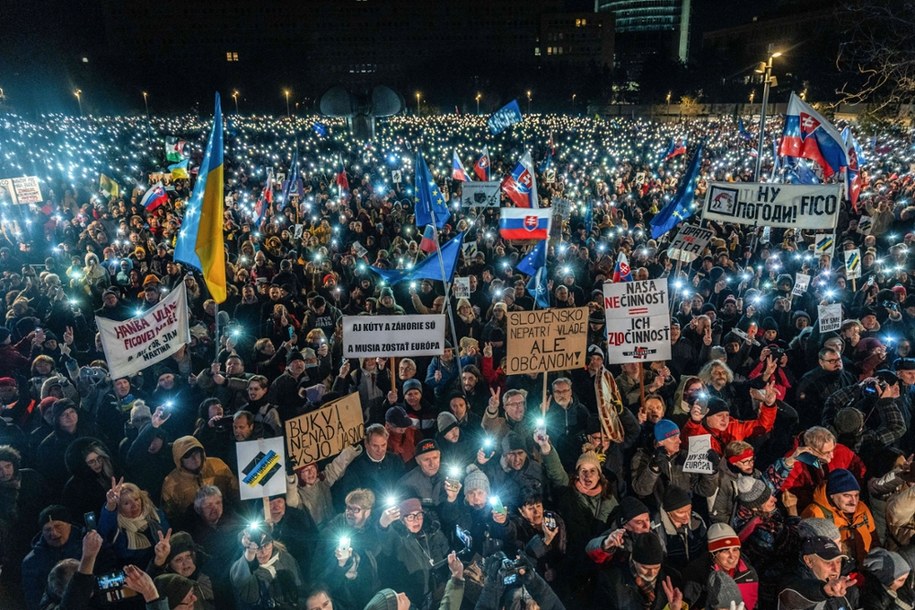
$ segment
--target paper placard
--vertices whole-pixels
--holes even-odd
[[[808,289],[811,280],[811,276],[803,273],[795,273],[795,282],[792,291],[792,296],[803,296]]]
[[[455,299],[466,298],[470,298],[470,277],[455,277],[452,286],[452,294]]]
[[[43,201],[38,176],[25,176],[5,179],[0,179],[0,189],[7,190],[13,204],[18,205],[23,205],[33,203],[38,203]]]
[[[506,374],[514,374],[548,372],[584,368],[586,361],[588,321],[589,312],[588,307],[549,309],[508,313],[507,330],[508,334]]]
[[[238,475],[241,500],[256,499],[279,494],[285,494],[286,489],[285,476],[285,453],[283,441],[283,437],[276,437],[236,443],[237,461],[240,469]]]
[[[343,316],[343,328],[344,358],[379,357],[428,356],[438,356],[444,352],[445,342],[445,314],[427,315],[359,316]]]
[[[864,215],[860,217],[857,227],[856,231],[860,234],[865,235],[870,235],[872,230],[873,224],[873,220],[871,216]]]
[[[603,290],[608,342],[606,363],[611,364],[634,363],[671,359],[669,302],[667,281],[659,279],[632,282],[604,283]]]
[[[860,249],[856,248],[852,250],[844,250],[845,263],[846,279],[856,279],[861,277],[861,262]]]
[[[306,465],[337,455],[344,447],[358,443],[364,436],[364,424],[362,408],[358,391],[320,408],[286,421],[285,426],[287,454],[293,467]]]
[[[825,233],[818,233],[815,237],[815,252],[817,256],[827,255],[832,256],[835,248],[835,240],[833,234]]]
[[[711,448],[711,434],[705,434],[703,435],[690,436],[688,439],[689,447],[688,454],[683,466],[683,473],[711,474],[714,473],[714,467],[708,457],[708,453]]]
[[[497,181],[478,181],[474,182],[463,182],[461,196],[461,206],[471,208],[498,208],[500,205],[500,190],[501,182]]]
[[[842,303],[834,303],[836,304],[818,305],[818,319],[820,334],[839,330],[842,322]]]
[[[667,249],[667,253],[670,259],[689,263],[696,259],[704,250],[714,235],[713,231],[690,225],[685,225],[680,230]]]

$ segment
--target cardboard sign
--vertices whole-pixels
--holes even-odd
[[[671,359],[669,304],[667,280],[658,279],[632,282],[605,283],[603,289],[608,341],[606,363],[613,364],[647,362]]]
[[[452,295],[455,299],[466,298],[470,299],[470,281],[469,277],[455,277],[452,286]]]
[[[115,321],[98,316],[96,320],[111,379],[116,379],[132,375],[169,357],[190,341],[185,284],[181,283],[172,290],[158,305],[139,316],[122,321]]]
[[[43,201],[38,176],[25,176],[13,178],[0,179],[0,188],[7,191],[11,200],[14,205],[23,205],[33,203],[38,203]]]
[[[444,352],[445,342],[445,314],[440,314],[428,315],[356,316],[343,316],[343,328],[344,358],[423,356],[438,356]]]
[[[685,225],[680,230],[667,249],[667,253],[670,259],[689,263],[696,259],[704,250],[714,235],[713,231],[704,229],[697,226],[689,225]]]
[[[835,240],[833,234],[825,233],[818,233],[815,237],[815,252],[817,256],[827,255],[832,256],[835,248]]]
[[[689,444],[688,454],[683,467],[683,473],[714,474],[714,468],[708,457],[708,453],[711,448],[710,440],[712,435],[704,434],[705,435],[690,436],[688,440]]]
[[[291,463],[294,468],[335,456],[346,446],[356,444],[364,438],[364,424],[362,407],[358,392],[354,392],[321,408],[286,421],[285,430],[287,454]]]
[[[811,280],[811,276],[803,273],[796,273],[795,278],[795,282],[792,291],[792,296],[803,296],[808,289]]]
[[[237,460],[240,470],[238,475],[240,495],[242,500],[262,498],[278,494],[285,494],[286,489],[285,474],[285,453],[282,437],[268,438],[236,443]]]
[[[841,185],[797,185],[779,184],[710,182],[702,215],[706,219],[752,226],[804,229],[832,229],[836,227],[841,204]]]
[[[475,182],[465,182],[462,184],[461,207],[478,208],[498,208],[500,205],[500,186],[502,184],[498,181],[488,181],[484,182],[479,181]]]
[[[836,304],[818,305],[818,320],[820,333],[824,333],[839,330],[842,322],[842,307],[841,303],[834,303]]]
[[[367,249],[358,241],[357,241],[352,244],[352,249],[356,257],[362,258],[368,255]]]
[[[547,372],[583,368],[586,362],[588,318],[589,314],[588,307],[549,309],[508,313],[507,330],[508,331],[506,374],[516,374]]]
[[[861,262],[860,249],[856,248],[852,250],[844,250],[845,263],[846,279],[856,279],[861,277]]]

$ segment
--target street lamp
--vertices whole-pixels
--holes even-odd
[[[670,112],[670,107],[672,96],[672,91],[669,91],[666,97],[667,113],[669,116]]]
[[[142,93],[144,101],[145,109],[147,117],[148,120],[149,118],[148,97],[148,92],[144,91]]]
[[[771,43],[768,48],[769,56],[767,62],[760,62],[755,70],[756,73],[764,75],[764,85],[759,127],[759,134],[755,175],[755,181],[758,182],[760,178],[763,150],[765,135],[765,126],[766,110],[770,88],[773,85],[777,86],[777,78],[771,75],[774,58],[782,56],[781,52],[773,52]]]
[[[528,102],[528,108],[527,110],[530,115],[531,111],[532,91],[527,89],[526,93]]]
[[[476,104],[477,108],[477,114],[480,114],[480,102],[482,95],[478,92],[475,97]]]
[[[752,105],[755,99],[755,88],[753,91],[752,89],[749,95],[749,103]]]
[[[81,89],[78,89],[74,91],[74,95],[75,95],[78,101],[80,116],[81,117],[83,116],[83,112],[81,104],[81,93],[82,93]]]
[[[287,113],[287,117],[291,116],[290,112],[289,99],[290,91],[287,89],[285,89],[284,92],[286,104]]]
[[[420,106],[421,94],[418,90],[415,94],[416,99],[417,103],[417,115],[421,114],[420,113]]]
[[[574,111],[575,106],[575,102],[577,95],[576,93],[573,93],[571,97],[571,99],[573,110]]]
[[[232,98],[234,99],[236,111],[236,115],[240,114],[239,113],[238,102],[239,91],[238,90],[234,90],[232,94]]]

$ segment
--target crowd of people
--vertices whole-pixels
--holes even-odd
[[[701,200],[709,180],[753,181],[754,153],[731,117],[661,124],[643,120],[532,116],[497,137],[488,135],[483,117],[394,117],[381,124],[372,142],[354,142],[340,121],[324,121],[328,134],[305,119],[227,116],[225,234],[228,299],[217,307],[199,273],[173,260],[175,241],[207,136],[207,119],[43,117],[41,124],[8,115],[0,127],[0,176],[40,176],[44,201],[15,206],[0,189],[0,289],[5,322],[0,328],[0,580],[6,607],[59,608],[390,610],[614,607],[628,610],[914,608],[915,469],[912,465],[915,307],[912,147],[904,131],[868,137],[863,191],[856,210],[846,204],[834,234],[835,256],[814,252],[814,232],[723,225],[701,220]],[[587,361],[582,369],[527,375],[505,374],[507,313],[536,307],[527,276],[514,268],[533,244],[500,238],[497,208],[461,208],[449,161],[454,150],[469,168],[487,145],[495,181],[509,172],[528,148],[541,164],[537,175],[541,207],[562,199],[572,203],[569,218],[557,217],[547,260],[549,307],[589,306]],[[356,392],[365,422],[365,438],[325,461],[288,467],[285,492],[260,501],[240,500],[236,443],[285,435],[285,421]],[[666,279],[671,296],[671,360],[619,365],[608,364],[602,290],[620,253],[627,255],[634,279]],[[190,313],[190,342],[168,358],[130,377],[111,378],[96,321],[134,318],[183,285]],[[409,270],[426,256],[414,218],[413,155],[421,147],[453,212],[439,242],[466,231],[455,275],[469,278],[469,296],[448,300],[441,280],[386,283],[369,267]],[[349,359],[343,355],[343,316],[448,313],[447,347],[435,357]],[[693,219],[715,234],[702,255],[678,268],[665,251],[673,234],[652,240],[648,222],[670,200],[699,141],[705,143]],[[623,398],[616,434],[601,426],[594,380],[610,370]],[[188,178],[168,172],[162,142],[166,136],[187,139]],[[710,435],[705,472],[685,466],[691,437]],[[837,331],[820,332],[818,304],[841,303],[843,321]],[[139,204],[147,188],[164,179],[168,201],[149,211]],[[862,277],[847,281],[841,251],[860,247]],[[685,155],[663,158],[673,139],[688,143]],[[796,272],[813,277],[806,292],[793,294]],[[279,174],[300,176],[301,188],[284,189]],[[781,181],[767,155],[762,175]]]

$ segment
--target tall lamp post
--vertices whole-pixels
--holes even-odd
[[[529,115],[531,112],[532,92],[531,90],[527,90],[526,92],[527,96],[528,106],[527,110]]]
[[[148,104],[148,92],[142,90],[142,97],[143,95],[146,116],[147,122],[147,144],[151,139],[151,123]]]
[[[477,114],[480,114],[480,102],[482,95],[478,92],[475,97],[476,104],[477,110]]]
[[[78,101],[80,116],[81,118],[83,115],[83,111],[81,103],[81,96],[82,92],[81,89],[78,89],[74,91],[74,95],[75,95]]]
[[[286,103],[287,115],[288,118],[291,117],[289,102],[289,98],[290,92],[287,88],[286,90],[285,88],[284,93]]]
[[[238,100],[239,92],[238,90],[234,90],[232,94],[232,98],[234,99],[236,111],[236,115],[240,114],[239,113]]]
[[[772,52],[772,45],[769,45],[769,59],[765,62],[760,62],[755,70],[756,73],[764,75],[763,90],[759,127],[759,134],[755,172],[755,181],[758,182],[760,178],[764,143],[765,137],[765,126],[766,112],[770,88],[773,85],[777,86],[777,79],[772,75],[773,59],[782,56],[781,52]]]
[[[421,98],[421,94],[418,90],[415,94],[417,105],[417,116],[421,115],[420,114],[421,107],[420,106]]]

